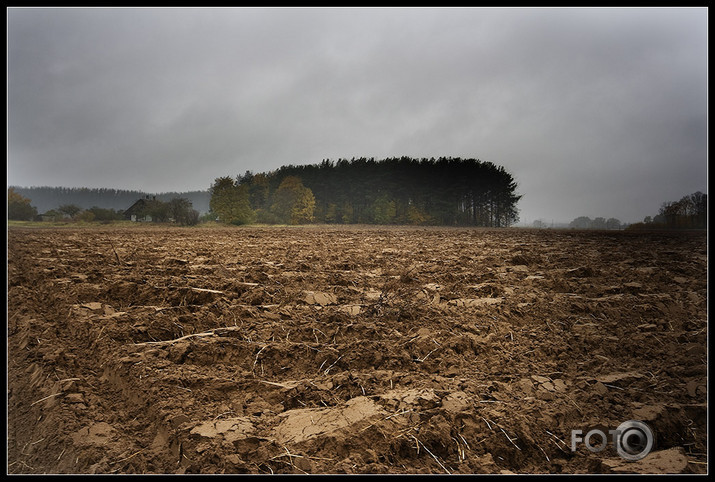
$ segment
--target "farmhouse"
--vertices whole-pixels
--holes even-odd
[[[152,216],[148,212],[151,205],[156,202],[156,197],[147,195],[143,198],[139,199],[127,209],[124,212],[124,218],[132,221],[147,222],[152,222]]]
[[[54,210],[50,210],[45,213],[40,215],[41,218],[43,222],[54,222],[63,219],[65,216],[58,212]]]

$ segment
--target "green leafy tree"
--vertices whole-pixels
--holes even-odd
[[[303,185],[300,179],[294,176],[287,176],[281,183],[273,195],[273,202],[271,206],[271,211],[281,223],[287,224],[289,222],[292,208],[297,198],[300,189]]]
[[[259,209],[267,209],[270,195],[270,186],[268,177],[263,172],[252,176],[250,185],[249,186],[249,200],[252,208],[257,210]]]
[[[390,224],[394,221],[397,212],[396,207],[396,203],[387,195],[382,195],[377,198],[373,204],[374,221],[378,224]]]
[[[232,213],[231,223],[237,225],[250,224],[256,221],[256,214],[250,205],[249,196],[249,187],[246,185],[236,185],[235,187],[233,208]]]
[[[257,209],[256,212],[256,219],[258,223],[265,224],[279,224],[283,222],[269,209]]]
[[[169,217],[174,219],[175,222],[184,225],[194,225],[198,223],[199,217],[198,211],[194,210],[190,201],[185,198],[173,198],[169,203]]]
[[[409,224],[418,225],[425,224],[428,220],[428,216],[420,209],[416,205],[412,203],[408,205],[406,214],[407,220]]]
[[[9,220],[32,220],[37,214],[37,209],[31,205],[31,200],[22,196],[12,188],[8,188],[8,201],[7,212]]]
[[[298,193],[291,210],[290,223],[293,224],[302,224],[314,222],[314,213],[316,201],[313,193],[309,188],[303,187]]]
[[[304,186],[299,178],[295,176],[289,176],[283,179],[283,180],[274,194],[271,211],[281,223],[300,224],[309,223],[313,221],[313,217],[315,206],[315,198],[312,191]]]
[[[96,206],[92,207],[86,211],[93,212],[95,220],[107,223],[116,220],[122,219],[122,215],[114,210],[115,209],[100,208]]]
[[[235,185],[234,181],[231,177],[225,176],[216,179],[210,189],[211,195],[209,206],[211,211],[217,215],[219,220],[223,222],[230,222]]]
[[[76,215],[76,219],[83,222],[91,222],[95,220],[95,216],[93,212],[88,210],[86,210]]]
[[[214,212],[209,212],[204,214],[199,217],[199,222],[213,222],[217,221],[217,216]]]
[[[335,203],[328,203],[325,210],[324,219],[326,223],[334,223],[338,221],[337,212],[337,207]]]
[[[245,183],[241,184],[236,182],[230,177],[222,177],[216,179],[211,188],[211,192],[210,207],[211,211],[217,215],[220,222],[231,224],[248,224],[255,222],[256,214],[251,207],[249,200],[249,185]]]
[[[354,210],[352,204],[348,202],[344,202],[342,206],[340,218],[343,224],[348,224],[353,222],[354,214]]]
[[[68,216],[68,217],[73,218],[82,211],[82,208],[74,204],[66,204],[59,206],[57,210],[61,213]]]
[[[198,210],[194,209],[190,209],[187,215],[186,221],[186,225],[193,226],[198,224],[200,220],[200,214]]]
[[[54,210],[50,210],[43,214],[42,215],[42,219],[45,220],[52,221],[54,222],[59,220],[62,216],[58,211]]]

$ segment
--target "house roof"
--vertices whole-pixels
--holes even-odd
[[[147,204],[148,200],[144,198],[141,198],[124,211],[125,217],[131,217],[131,215],[136,215],[145,208],[146,204]]]

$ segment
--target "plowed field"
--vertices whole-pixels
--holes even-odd
[[[706,472],[707,256],[705,234],[353,227],[233,228],[104,227],[100,228],[8,229],[8,473],[499,473]],[[621,459],[610,442],[602,452],[592,452],[582,443],[571,450],[571,430],[614,429],[627,420],[642,420],[654,431],[653,451],[637,463]]]

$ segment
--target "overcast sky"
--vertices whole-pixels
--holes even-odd
[[[208,189],[216,177],[273,170],[285,164],[314,164],[324,159],[407,156],[476,158],[504,166],[519,183],[521,221],[569,221],[580,215],[614,217],[630,223],[657,213],[661,203],[698,191],[707,192],[707,8],[443,8],[238,8],[224,9],[194,8],[11,8],[7,10],[8,50],[8,185],[31,186],[103,187],[160,192]]]

